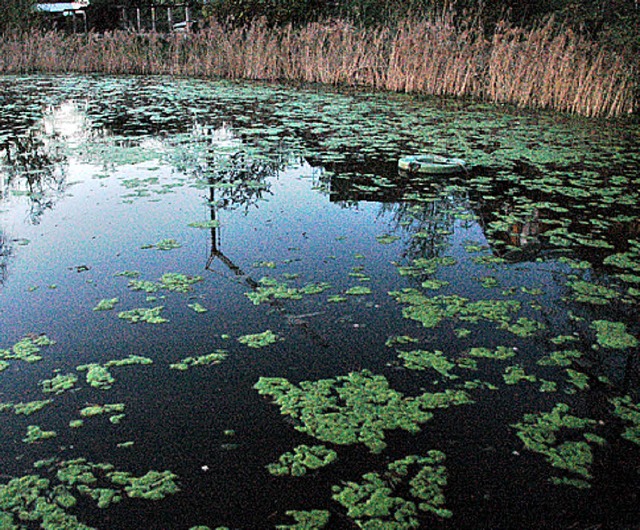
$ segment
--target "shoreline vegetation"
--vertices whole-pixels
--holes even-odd
[[[456,21],[453,13],[444,13],[427,19],[407,18],[390,26],[358,27],[344,20],[315,22],[302,26],[271,27],[262,19],[243,27],[235,27],[213,21],[204,29],[187,34],[135,33],[127,31],[77,34],[38,30],[6,33],[0,37],[0,74],[51,73],[83,73],[165,75],[355,86],[406,93],[467,98],[534,109],[546,109],[590,117],[614,118],[637,113],[639,108],[638,61],[587,39],[566,27],[558,27],[553,18],[531,29],[523,29],[499,22],[489,38],[477,25]]]

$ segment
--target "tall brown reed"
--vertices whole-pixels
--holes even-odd
[[[108,74],[165,74],[203,77],[322,83],[338,85],[361,85],[384,90],[474,98],[532,108],[546,108],[589,116],[618,116],[638,111],[638,66],[566,29],[558,29],[553,20],[529,31],[503,24],[498,26],[491,40],[487,40],[479,27],[455,24],[452,13],[444,12],[427,20],[407,19],[396,26],[362,29],[340,20],[311,24],[301,28],[272,29],[260,21],[247,28],[228,28],[215,23],[203,31],[187,35],[171,34],[115,32],[102,34],[69,35],[53,32],[36,32],[6,35],[0,39],[0,73],[51,72],[102,72]]]

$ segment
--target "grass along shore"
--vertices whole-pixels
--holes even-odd
[[[500,23],[490,40],[477,28],[456,26],[450,13],[427,20],[405,20],[393,28],[362,29],[340,20],[311,24],[301,28],[270,28],[261,22],[242,28],[231,28],[214,23],[204,30],[189,35],[121,32],[70,35],[49,31],[5,35],[0,38],[0,74],[41,73],[164,74],[201,77],[320,83],[336,85],[357,85],[402,92],[475,98],[495,103],[508,103],[522,107],[550,109],[592,117],[616,117],[638,112],[638,64],[587,40],[568,29],[558,29],[551,20],[545,25],[528,31]]]

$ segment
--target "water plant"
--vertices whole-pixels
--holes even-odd
[[[347,515],[361,528],[384,528],[400,530],[419,528],[418,510],[436,515],[443,518],[451,517],[452,513],[443,507],[445,500],[442,492],[447,483],[446,469],[442,464],[445,458],[444,452],[432,450],[426,456],[410,455],[402,459],[391,462],[387,467],[387,471],[381,474],[373,472],[364,474],[361,482],[348,482],[343,485],[333,487],[333,499],[347,509]],[[398,495],[398,491],[408,487],[410,501]]]
[[[177,363],[170,364],[170,368],[182,371],[185,371],[191,367],[196,366],[206,366],[220,364],[228,355],[228,351],[219,349],[214,352],[204,355],[196,357],[192,357],[190,356],[183,359]]]
[[[145,245],[141,248],[146,249],[152,249],[154,248],[158,250],[167,251],[179,248],[182,246],[179,242],[171,238],[166,238],[168,239],[163,239],[154,244]]]
[[[41,441],[56,437],[57,433],[53,430],[49,431],[42,430],[41,426],[35,425],[29,425],[27,428],[27,432],[26,436],[22,440],[23,442],[31,444]]]
[[[58,374],[52,378],[43,380],[39,383],[44,393],[48,393],[61,394],[73,388],[78,380],[78,377],[74,374]]]
[[[286,452],[280,456],[277,463],[272,463],[267,465],[268,472],[277,476],[289,475],[298,477],[304,475],[310,470],[315,470],[330,464],[336,460],[338,456],[334,450],[330,449],[323,445],[318,445],[310,446],[303,444],[294,448],[292,452]]]
[[[384,431],[398,429],[414,432],[420,431],[420,425],[433,417],[433,409],[469,403],[470,399],[464,391],[448,391],[441,393],[427,393],[414,398],[408,397],[390,388],[386,377],[365,370],[332,379],[323,379],[316,381],[303,381],[297,386],[282,378],[261,377],[254,387],[261,395],[270,395],[281,409],[281,413],[292,417],[295,421],[295,428],[322,441],[343,445],[362,443],[375,453],[382,451],[386,446],[384,439]]]
[[[240,343],[245,345],[251,348],[261,348],[273,344],[277,342],[279,337],[269,329],[261,333],[249,334],[241,336],[237,339]]]
[[[159,324],[167,322],[169,320],[159,315],[165,307],[163,306],[157,306],[152,308],[137,308],[120,312],[118,314],[118,318],[134,323],[144,322],[152,324]]]
[[[107,367],[101,365],[96,363],[90,363],[76,367],[76,370],[81,371],[86,371],[86,380],[88,384],[95,388],[104,389],[110,389],[115,380],[109,371]]]
[[[406,352],[406,351],[399,352],[399,358],[403,360],[405,367],[412,370],[424,370],[428,368],[432,369],[439,373],[444,377],[448,379],[458,379],[457,375],[451,373],[451,371],[456,365],[451,361],[447,357],[442,351],[437,350],[432,352],[424,350],[415,350]]]
[[[512,425],[517,431],[517,435],[524,443],[526,449],[542,454],[552,466],[579,476],[569,477],[569,482],[557,477],[552,478],[554,483],[562,484],[566,483],[581,488],[589,487],[588,481],[591,477],[590,468],[593,458],[590,444],[603,444],[604,440],[591,432],[583,433],[581,440],[573,441],[569,440],[559,443],[558,436],[561,431],[570,430],[582,431],[588,428],[592,429],[598,424],[595,420],[577,417],[569,414],[570,410],[569,406],[563,403],[557,403],[550,412],[543,412],[525,415],[522,422]]]
[[[97,305],[92,309],[95,311],[105,311],[114,309],[115,305],[119,302],[119,298],[115,297],[110,299],[103,299],[99,301]]]
[[[634,403],[629,395],[623,395],[625,396],[611,398],[609,401],[614,405],[614,409],[613,413],[619,418],[629,424],[625,428],[622,437],[640,446],[640,403]]]
[[[596,329],[596,339],[599,345],[605,348],[618,349],[624,349],[637,347],[640,343],[637,338],[626,331],[626,325],[621,322],[613,322],[606,320],[596,320],[591,323],[591,328]]]
[[[288,516],[291,517],[296,521],[294,524],[276,525],[276,530],[319,530],[326,527],[330,519],[330,512],[326,510],[288,510],[284,513]]]

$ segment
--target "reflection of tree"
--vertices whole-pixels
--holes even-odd
[[[233,275],[234,279],[249,286],[251,290],[256,291],[260,288],[261,284],[246,273],[227,256],[221,251],[220,230],[217,224],[215,189],[211,188],[210,194],[211,230],[211,248],[209,257],[206,264],[205,270],[214,271],[213,265],[216,260],[220,261]],[[298,315],[290,313],[287,309],[283,300],[276,299],[272,299],[268,304],[274,311],[283,316],[287,323],[300,329],[316,344],[323,347],[327,347],[329,342],[318,332],[309,325],[307,317],[314,315]]]
[[[11,247],[4,233],[5,232],[0,231],[0,285],[4,284],[7,274],[7,264],[10,257],[12,253]]]
[[[52,143],[46,142],[42,134],[32,129],[25,134],[15,136],[9,140],[5,141],[1,147],[4,160],[1,169],[3,173],[3,188],[0,192],[0,198],[6,198],[10,192],[26,195],[29,199],[29,218],[33,224],[37,224],[42,213],[53,206],[55,197],[64,191],[66,176],[64,170],[64,164],[67,157]]]

